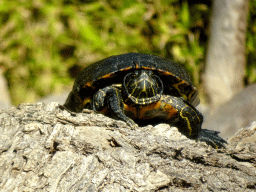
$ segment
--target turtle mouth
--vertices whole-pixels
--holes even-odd
[[[134,103],[137,104],[143,104],[141,105],[149,104],[155,102],[159,100],[163,91],[163,84],[160,78],[151,71],[149,70],[134,70],[136,71],[127,74],[124,78],[123,85],[125,94],[128,98],[130,100]]]

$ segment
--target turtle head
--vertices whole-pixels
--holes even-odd
[[[144,105],[149,104],[155,102],[159,100],[163,91],[163,84],[160,78],[156,75],[150,70],[136,70],[130,73],[129,73],[124,77],[123,86],[124,91],[129,100],[136,104]]]

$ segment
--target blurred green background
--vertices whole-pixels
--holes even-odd
[[[71,90],[75,76],[87,65],[109,56],[130,52],[151,53],[165,57],[180,63],[189,71],[196,86],[200,89],[201,85],[200,75],[204,68],[212,4],[211,0],[205,1],[167,0],[120,0],[114,1],[106,0],[1,0],[0,5],[0,68],[4,68],[4,74],[8,82],[11,98],[14,105],[24,102],[33,102],[44,96],[55,93],[60,93],[64,90]],[[256,0],[250,0],[246,49],[247,64],[245,84],[250,84],[256,81]]]

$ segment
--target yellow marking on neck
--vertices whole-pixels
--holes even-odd
[[[182,113],[183,115],[183,110],[188,106],[186,106],[182,108],[180,112],[180,115],[184,120],[185,118],[188,126],[189,131],[189,135],[193,134],[192,133],[192,130],[189,119],[188,118],[183,116]]]

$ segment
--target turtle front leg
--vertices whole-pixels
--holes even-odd
[[[116,118],[117,119],[125,121],[128,125],[129,126],[133,129],[137,128],[137,126],[135,122],[124,114],[124,105],[121,93],[116,87],[112,86],[108,86],[102,89],[101,89],[94,94],[92,102],[92,109],[96,112],[101,112],[105,114],[107,108],[107,111],[111,113],[111,116]]]
[[[218,135],[219,132],[211,130],[203,129],[201,129],[201,128],[203,121],[203,117],[202,115],[197,109],[181,98],[177,97],[169,96],[163,96],[162,101],[160,102],[167,104],[170,109],[170,105],[173,109],[177,111],[176,115],[178,120],[175,124],[178,128],[180,132],[187,136],[187,137],[192,139],[196,139],[200,141],[203,141],[212,146],[215,148],[220,148],[224,147],[224,143],[226,143],[226,141],[219,136]]]
[[[174,124],[178,127],[179,131],[188,137],[194,139],[194,138],[198,138],[199,133],[201,130],[201,126],[203,121],[203,117],[201,113],[187,102],[181,98],[167,95],[166,95],[162,97],[162,103],[164,103],[168,105],[164,107],[166,108],[170,108],[170,105],[173,109],[172,110],[176,111],[176,120]]]

